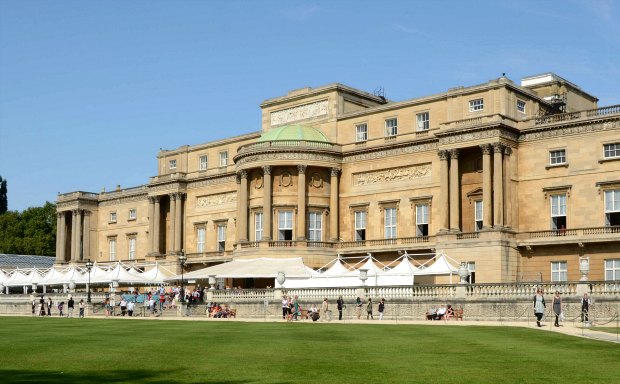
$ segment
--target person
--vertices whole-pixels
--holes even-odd
[[[64,306],[64,302],[62,302],[58,304],[59,316],[62,317],[64,316],[63,312]]]
[[[445,316],[445,320],[449,320],[450,318],[454,316],[454,311],[450,304],[448,304],[446,310]]]
[[[108,317],[109,317],[111,312],[110,311],[110,301],[109,297],[107,298],[105,298],[104,302],[105,312],[105,316]]]
[[[382,320],[383,318],[385,307],[385,300],[386,299],[382,298],[378,306],[379,318],[379,320]]]
[[[445,313],[446,313],[446,309],[444,305],[440,305],[442,306],[437,310],[435,317],[436,320],[440,320],[444,319]]]
[[[581,314],[582,312],[581,318],[582,322],[587,322],[589,321],[588,317],[589,307],[592,303],[591,299],[590,298],[587,293],[584,293],[584,295],[581,301]]]
[[[312,319],[315,323],[320,317],[320,315],[317,308],[316,304],[313,304],[311,307],[309,312]]]
[[[121,315],[124,316],[126,315],[127,305],[127,301],[124,296],[123,296],[120,302]]]
[[[434,320],[437,312],[437,309],[433,307],[432,307],[427,311],[426,316],[427,320]]]
[[[361,300],[360,297],[357,297],[356,300],[356,313],[358,321],[360,318],[361,320],[361,315],[362,305],[363,305]]]
[[[542,327],[540,323],[542,319],[546,306],[544,298],[542,289],[538,288],[534,297],[534,310],[537,320],[536,322],[538,327]]]
[[[283,296],[282,299],[281,303],[282,305],[282,318],[286,320],[287,312],[287,308],[288,300],[286,296]]]
[[[293,320],[297,321],[298,320],[300,315],[301,315],[301,310],[298,299],[298,298],[297,294],[294,298],[293,305],[293,312],[294,310],[293,316]]]
[[[36,306],[36,301],[33,296],[33,298],[31,298],[32,304],[32,314],[33,318],[35,316]]]
[[[39,306],[38,310],[39,316],[46,316],[45,305],[45,300],[43,296],[41,296],[39,300]]]
[[[53,305],[53,302],[51,297],[48,297],[47,310],[47,315],[50,316],[51,316],[51,309]]]
[[[554,326],[559,328],[559,319],[560,315],[562,312],[562,303],[559,291],[556,291],[553,300],[553,311],[555,315],[555,322]]]
[[[327,316],[328,308],[328,299],[326,298],[325,297],[321,306],[321,316],[323,316],[324,320],[329,320]]]
[[[69,295],[68,306],[67,304],[68,309],[68,313],[67,317],[73,317],[74,305],[74,300],[71,295],[70,297]]]
[[[84,318],[85,304],[83,299],[81,299],[79,303],[79,316],[80,318]]]
[[[342,296],[339,296],[338,300],[337,301],[337,307],[339,314],[339,320],[342,320],[342,315],[344,306],[344,302]]]
[[[111,316],[115,316],[115,308],[116,304],[115,297],[113,296],[111,296],[109,300],[109,308],[110,314]]]
[[[368,298],[367,306],[366,311],[367,309],[367,320],[370,319],[374,320],[373,313],[372,303],[372,299],[370,298]]]
[[[135,304],[133,301],[128,301],[127,304],[127,308],[128,316],[130,317],[134,316],[133,315]]]

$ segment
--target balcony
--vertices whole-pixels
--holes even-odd
[[[80,191],[74,191],[76,192],[71,192],[62,194],[58,194],[57,198],[57,202],[61,202],[82,199],[84,199],[97,201],[97,200],[99,196],[97,193],[86,192]]]
[[[577,244],[592,243],[615,242],[620,241],[620,226],[608,226],[602,227],[576,228],[538,231],[524,232],[517,234],[517,240],[518,246],[549,245],[572,243]]]

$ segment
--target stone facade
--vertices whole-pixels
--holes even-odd
[[[547,74],[524,79],[521,86],[504,77],[471,87],[457,87],[435,95],[396,102],[339,84],[297,90],[262,103],[262,131],[208,143],[160,151],[157,157],[159,173],[143,186],[102,193],[74,192],[58,195],[58,234],[57,263],[80,263],[86,260],[176,263],[181,251],[188,255],[188,268],[193,269],[235,258],[301,256],[308,266],[321,267],[338,255],[357,256],[369,254],[382,261],[395,260],[404,250],[422,263],[440,249],[457,261],[467,263],[472,281],[485,283],[526,281],[579,280],[579,258],[589,257],[591,280],[620,279],[620,106],[597,108],[597,99],[557,75]],[[261,134],[296,123],[297,134],[277,140],[261,140]],[[307,140],[312,129],[320,131],[327,141]],[[431,282],[446,283],[446,277],[436,277]]]

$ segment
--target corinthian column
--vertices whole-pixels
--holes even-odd
[[[172,192],[169,196],[169,216],[170,226],[168,236],[168,252],[174,252],[175,246],[174,242],[175,236],[175,229],[176,207],[176,194]]]
[[[263,232],[263,240],[272,240],[272,180],[271,175],[272,167],[268,165],[262,167],[264,175],[263,178],[263,187],[264,191],[263,202],[264,227]]]
[[[153,228],[153,235],[152,239],[153,243],[153,252],[160,254],[160,229],[161,213],[160,196],[153,196],[154,203],[154,207]]]
[[[176,204],[175,229],[175,234],[174,249],[176,252],[180,252],[182,248],[182,240],[183,218],[182,214],[183,212],[183,203],[184,193],[177,193]]]
[[[492,214],[493,210],[492,205],[492,182],[491,153],[492,147],[488,144],[480,145],[483,156],[483,228],[488,228],[492,227]]]
[[[155,202],[155,198],[151,196],[149,198],[148,196],[149,204],[149,234],[150,238],[148,250],[149,254],[153,253],[154,251],[154,240],[153,242],[154,234],[154,230]]]
[[[59,248],[60,256],[59,258],[61,262],[66,262],[66,239],[67,235],[66,216],[66,212],[61,212],[60,215],[60,244]]]
[[[63,222],[62,217],[63,213],[57,212],[57,223],[56,244],[56,263],[59,263],[65,261],[61,258],[62,232],[62,228]]]
[[[338,225],[339,221],[339,179],[340,169],[336,168],[331,168],[330,191],[330,241],[338,241],[339,237]]]
[[[439,201],[440,223],[440,232],[445,232],[449,230],[449,173],[448,164],[449,152],[446,150],[441,150],[437,152],[440,159],[440,182]]]
[[[494,157],[494,173],[493,177],[494,187],[494,227],[503,227],[503,215],[504,211],[503,202],[503,167],[502,154],[504,147],[501,143],[493,143]]]
[[[450,196],[450,230],[456,231],[460,231],[460,222],[459,218],[460,214],[460,203],[459,170],[458,157],[459,153],[458,149],[452,149],[450,152],[450,184],[449,188]]]
[[[248,241],[248,175],[246,170],[242,170],[242,171],[238,173],[238,204],[237,237],[237,242],[244,242]]]
[[[297,227],[297,240],[304,240],[306,237],[306,204],[305,200],[306,196],[306,174],[305,176],[306,165],[298,165],[298,204]]]
[[[71,233],[71,238],[70,251],[69,260],[71,261],[75,260],[75,256],[77,252],[76,242],[77,226],[77,210],[72,210],[71,212],[72,216],[72,220],[71,222],[72,226]]]
[[[83,256],[81,260],[90,259],[90,220],[91,212],[84,209],[83,213],[84,217],[83,240]]]
[[[504,223],[506,227],[512,227],[512,184],[511,179],[510,156],[512,152],[511,147],[506,146],[504,149],[504,190],[505,212],[505,221]]]

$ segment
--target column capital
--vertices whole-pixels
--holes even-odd
[[[299,175],[300,174],[305,174],[305,172],[307,167],[308,166],[304,164],[300,164],[298,165],[297,166]]]
[[[60,218],[64,216],[64,212],[57,212],[56,214],[58,219],[59,218]]]
[[[241,179],[246,179],[248,178],[248,174],[247,170],[242,170],[237,173]]]
[[[512,154],[512,148],[509,146],[504,146],[504,155],[509,156]]]
[[[453,159],[458,159],[459,153],[459,149],[451,149],[449,150],[450,158]]]
[[[92,212],[88,210],[84,209],[82,213],[85,216],[90,216]]]
[[[331,174],[332,177],[336,177],[340,174],[341,170],[341,169],[336,167],[332,167],[330,170]]]
[[[272,170],[272,166],[268,165],[264,165],[266,166],[262,166],[263,171],[264,175],[270,175]]]
[[[148,199],[149,199],[149,203],[154,204],[158,202],[159,202],[160,198],[159,196],[149,196]]]
[[[478,146],[481,148],[483,154],[487,155],[491,154],[491,150],[492,148],[490,144],[482,144]]]
[[[505,146],[503,144],[499,143],[493,143],[492,145],[494,153],[502,153],[503,151]]]
[[[438,155],[440,159],[441,160],[448,160],[449,156],[449,151],[447,150],[440,150],[438,151]]]
[[[170,200],[176,200],[177,198],[177,193],[170,193],[169,196]]]

